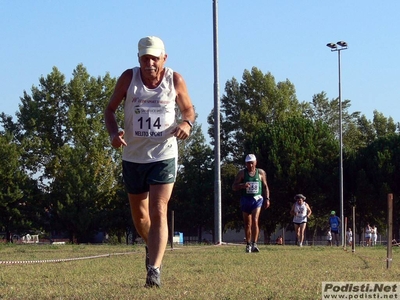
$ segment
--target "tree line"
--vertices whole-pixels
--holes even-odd
[[[79,243],[92,241],[97,232],[105,232],[122,242],[133,227],[128,202],[121,175],[121,149],[112,149],[102,115],[116,82],[107,72],[105,76],[91,77],[83,65],[79,64],[74,70],[69,82],[55,66],[47,76],[40,76],[38,86],[33,85],[29,93],[24,91],[14,120],[12,116],[1,113],[0,148],[0,229],[9,239],[10,233],[42,232],[50,238],[57,233],[67,234],[69,239]],[[244,156],[248,153],[256,154],[259,167],[266,171],[271,194],[271,208],[261,214],[260,225],[268,236],[279,226],[291,228],[289,211],[295,194],[304,193],[314,213],[309,226],[314,235],[326,228],[329,212],[339,209],[339,118],[338,99],[329,99],[324,92],[316,93],[310,102],[302,102],[297,99],[294,85],[290,81],[276,82],[273,76],[254,67],[250,70],[244,70],[241,82],[234,78],[226,82],[225,91],[221,98],[221,164],[222,218],[224,230],[242,228],[242,218],[239,206],[239,195],[232,191],[231,185],[238,170],[244,167]],[[386,228],[386,194],[394,193],[395,216],[399,215],[400,124],[375,110],[371,121],[359,112],[349,113],[350,99],[342,102],[343,124],[344,210],[348,217],[355,199],[359,233],[366,222]],[[210,145],[206,140],[199,124],[195,124],[190,139],[179,142],[178,176],[169,208],[175,212],[175,229],[187,236],[195,236],[201,241],[203,232],[213,232],[214,224],[214,121],[212,110],[208,117]],[[117,112],[119,120],[123,121],[123,109]],[[395,218],[396,232],[400,221]]]

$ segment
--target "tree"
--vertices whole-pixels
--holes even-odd
[[[301,115],[300,105],[297,100],[294,85],[289,81],[275,83],[275,80],[271,73],[264,74],[254,66],[251,71],[245,70],[240,85],[235,78],[226,83],[225,89],[226,95],[222,96],[221,101],[221,158],[225,161],[233,161],[240,164],[241,159],[244,155],[243,146],[236,141],[250,140],[253,134],[258,128],[266,123],[271,124],[286,120],[288,117]],[[211,138],[213,138],[213,119],[211,114],[208,119],[210,126],[209,133]]]
[[[31,88],[32,96],[25,92],[17,115],[18,121],[16,125],[2,121],[7,127],[17,129],[15,136],[18,143],[24,142],[27,146],[23,155],[25,160],[24,169],[32,176],[38,176],[38,186],[51,196],[43,208],[51,219],[51,226],[55,229],[63,229],[69,232],[71,240],[76,237],[79,242],[90,240],[92,233],[99,228],[100,221],[99,216],[101,211],[112,201],[115,194],[112,188],[118,184],[115,175],[117,168],[114,158],[118,158],[118,152],[112,149],[109,144],[109,139],[103,124],[103,109],[111,95],[116,80],[108,76],[95,78],[90,76],[82,65],[78,65],[72,74],[72,78],[69,83],[65,83],[65,76],[54,67],[52,73],[39,79],[40,86]]]
[[[313,96],[311,103],[304,103],[305,118],[315,121],[320,121],[327,125],[332,133],[334,134],[337,140],[339,140],[339,103],[337,98],[330,100],[327,97],[325,92],[322,92]],[[353,151],[368,143],[368,141],[360,128],[358,124],[363,124],[367,127],[363,129],[369,130],[371,124],[366,119],[364,116],[360,117],[360,112],[354,112],[350,114],[348,111],[350,107],[351,100],[344,100],[342,103],[342,130],[343,146],[346,151]]]
[[[222,214],[223,228],[225,231],[229,229],[239,231],[243,228],[243,220],[242,213],[240,209],[240,192],[234,192],[232,189],[232,185],[236,176],[240,169],[244,167],[243,164],[239,167],[232,163],[224,163],[221,167],[221,182],[222,206]]]
[[[54,67],[53,72],[45,78],[42,76],[39,80],[39,87],[32,86],[32,96],[24,91],[24,95],[21,99],[22,104],[19,106],[19,110],[16,114],[18,120],[17,125],[18,131],[15,136],[20,143],[24,139],[29,149],[24,153],[26,162],[25,168],[29,175],[39,175],[39,181],[43,184],[48,180],[52,180],[52,169],[48,167],[55,154],[58,149],[68,142],[66,134],[66,121],[68,108],[67,93],[67,86],[65,82],[65,76],[60,73],[58,69]]]
[[[376,134],[377,138],[382,137],[396,133],[396,125],[391,117],[387,118],[381,113],[375,110],[373,113],[373,124]]]
[[[21,149],[16,144],[12,142],[12,134],[0,134],[0,180],[1,184],[0,189],[0,226],[6,233],[7,241],[11,241],[11,233],[24,227],[22,223],[28,223],[31,221],[23,219],[23,210],[26,205],[27,197],[24,193],[23,186],[28,182],[28,178],[22,169],[22,165],[20,163]]]
[[[317,222],[319,214],[324,212],[329,205],[331,197],[335,195],[337,186],[332,185],[336,180],[338,170],[337,166],[338,146],[335,139],[328,126],[320,121],[311,121],[297,116],[275,124],[268,124],[256,132],[253,139],[247,145],[247,152],[257,153],[258,166],[266,171],[269,185],[271,190],[271,207],[266,215],[267,217],[266,230],[270,233],[274,231],[276,224],[286,225],[291,223],[291,218],[288,213],[293,202],[293,196],[299,192],[307,195],[307,202],[315,212],[313,218]]]
[[[294,85],[288,80],[276,84],[274,78],[270,73],[264,74],[256,68],[252,68],[251,72],[245,70],[240,85],[234,78],[227,82],[225,89],[226,93],[221,99],[221,150],[224,167],[228,165],[231,160],[236,166],[236,172],[242,165],[242,159],[246,153],[256,153],[258,160],[258,167],[266,169],[271,190],[271,196],[274,200],[271,208],[262,214],[265,229],[270,232],[274,231],[277,223],[286,224],[292,224],[288,213],[293,195],[301,191],[308,194],[311,199],[315,199],[316,205],[329,200],[334,190],[332,180],[338,172],[338,162],[337,124],[335,116],[338,116],[337,101],[329,102],[324,92],[315,96],[311,104],[299,103],[296,97]],[[230,192],[230,182],[223,197],[224,206],[230,206],[232,196]],[[359,113],[351,115],[346,115],[346,120],[354,122]],[[239,224],[232,219],[227,223],[230,228],[234,228]],[[209,133],[212,137],[212,116],[208,119],[211,126]],[[235,216],[241,217],[237,210],[231,209]],[[350,102],[346,101],[343,107],[348,108]]]
[[[199,243],[202,241],[202,232],[205,230],[211,230],[213,225],[213,206],[212,198],[214,185],[212,180],[213,172],[213,157],[211,148],[205,142],[205,138],[201,131],[201,127],[195,124],[190,137],[187,141],[179,141],[179,169],[177,179],[171,200],[170,209],[175,211],[176,219],[176,228],[189,235],[197,235]]]
[[[394,193],[395,209],[394,215],[398,215],[398,204],[400,204],[400,189],[398,184],[400,180],[400,135],[396,134],[389,134],[379,138],[366,147],[360,150],[357,156],[351,159],[348,174],[348,187],[352,194],[356,199],[357,211],[360,229],[368,222],[378,224],[383,228],[387,225],[382,221],[386,219],[387,203],[387,193]],[[398,233],[399,225],[399,219],[395,223]]]

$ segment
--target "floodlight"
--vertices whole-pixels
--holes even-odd
[[[334,43],[328,43],[326,46],[332,49],[336,49],[337,47],[338,46]]]

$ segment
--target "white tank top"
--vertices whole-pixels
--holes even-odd
[[[147,88],[142,81],[139,67],[134,67],[133,72],[132,80],[127,92],[124,108],[124,127],[125,133],[124,138],[127,144],[123,151],[123,160],[138,163],[145,163],[154,162],[177,157],[177,143],[176,138],[171,133],[176,126],[175,113],[175,107],[176,93],[173,81],[173,70],[169,68],[165,68],[164,76],[159,86],[153,89]]]
[[[300,223],[307,222],[307,209],[306,202],[302,202],[304,203],[302,205],[298,205],[297,202],[295,204],[294,211],[296,214],[293,219],[293,222],[296,223]]]

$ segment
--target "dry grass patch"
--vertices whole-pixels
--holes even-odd
[[[244,253],[244,245],[200,246],[178,246],[172,251],[168,249],[165,256],[162,274],[162,289],[147,289],[143,287],[145,282],[144,246],[106,245],[16,245],[14,246],[0,246],[0,256],[2,261],[19,260],[40,260],[78,258],[110,254],[106,257],[53,263],[41,263],[6,265],[1,263],[0,287],[2,299],[226,299],[240,299],[244,297],[254,299],[321,299],[321,281],[398,281],[400,270],[397,260],[400,248],[394,248],[392,269],[386,269],[386,249],[382,247],[368,248],[357,248],[355,253],[347,252],[340,248],[332,247],[260,246],[260,253]]]

